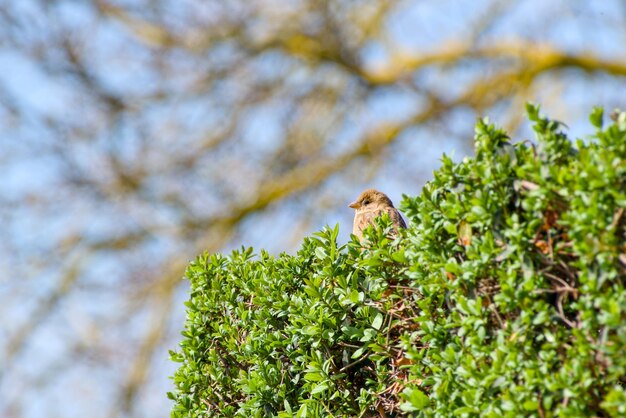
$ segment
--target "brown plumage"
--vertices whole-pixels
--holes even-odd
[[[399,228],[406,228],[406,225],[399,211],[394,207],[392,202],[387,195],[374,189],[367,189],[361,193],[357,199],[348,206],[356,210],[353,225],[353,234],[362,239],[363,235],[362,231],[369,225],[374,224],[374,219],[387,212],[394,225],[393,237],[395,237]]]

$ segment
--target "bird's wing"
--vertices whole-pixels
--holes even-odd
[[[391,207],[391,208],[386,209],[389,214],[390,218],[395,226],[400,227],[406,229],[406,224],[402,216],[396,208]]]

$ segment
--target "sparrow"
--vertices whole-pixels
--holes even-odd
[[[374,219],[380,216],[384,213],[388,213],[394,227],[392,237],[396,236],[399,228],[406,228],[406,224],[398,210],[394,207],[392,202],[388,196],[381,192],[374,189],[367,189],[361,193],[355,201],[348,205],[351,208],[355,209],[355,215],[353,223],[353,233],[361,240],[363,236],[363,230],[370,225],[374,225]]]

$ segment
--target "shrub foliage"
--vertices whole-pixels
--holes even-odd
[[[191,291],[181,349],[170,356],[181,365],[175,374],[172,417],[239,416],[243,417],[506,416],[626,416],[626,407],[626,149],[626,113],[616,113],[610,126],[603,128],[602,109],[594,109],[590,119],[596,130],[594,137],[573,142],[567,138],[560,123],[540,116],[538,107],[527,107],[538,140],[510,145],[506,134],[483,119],[476,126],[476,155],[457,164],[444,155],[442,165],[418,197],[405,197],[401,206],[411,225],[404,235],[389,241],[390,219],[380,219],[378,227],[367,230],[365,243],[337,244],[338,227],[327,228],[306,239],[296,255],[253,254],[252,248],[235,251],[229,256],[203,254],[187,270]]]

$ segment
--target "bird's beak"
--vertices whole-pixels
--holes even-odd
[[[356,201],[353,202],[348,205],[351,208],[356,209],[360,207],[359,203]]]

